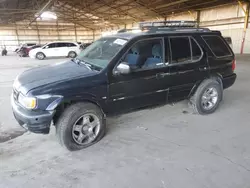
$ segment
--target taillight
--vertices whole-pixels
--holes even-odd
[[[236,67],[236,60],[234,59],[232,63],[232,71],[234,71]]]

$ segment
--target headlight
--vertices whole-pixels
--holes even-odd
[[[24,107],[28,109],[33,109],[37,106],[37,102],[36,98],[32,97],[27,97],[23,95],[20,93],[18,97],[18,102]]]

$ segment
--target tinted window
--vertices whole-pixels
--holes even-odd
[[[190,46],[189,37],[177,37],[175,38],[170,38],[170,44],[172,55],[172,63],[180,63],[187,62],[191,61],[191,53]]]
[[[134,44],[125,56],[124,60],[123,61],[130,65],[131,69],[135,71],[135,70],[148,69],[152,69],[164,66],[163,59],[163,44],[162,39],[151,39],[149,40],[143,40],[138,42]]]
[[[52,43],[48,45],[48,48],[53,48],[57,47],[57,43]]]
[[[73,43],[67,43],[67,46],[70,47],[74,47],[77,46]]]
[[[227,56],[231,55],[231,53],[225,42],[218,36],[203,36],[203,38],[206,42],[207,44],[214,54],[215,55],[218,57]]]
[[[192,60],[194,61],[199,60],[202,54],[202,52],[200,48],[195,40],[191,38],[192,52]]]
[[[57,47],[67,47],[67,43],[58,43]]]

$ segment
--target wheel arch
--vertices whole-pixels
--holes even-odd
[[[73,98],[65,99],[60,102],[55,109],[55,113],[53,117],[53,123],[56,124],[56,123],[65,109],[73,104],[80,103],[85,103],[83,102],[90,103],[91,103],[97,106],[102,112],[104,116],[105,117],[106,117],[106,113],[104,112],[103,107],[98,101],[93,98],[89,98],[86,97],[82,98]]]
[[[211,74],[209,77],[202,79],[204,80],[200,80],[195,83],[188,96],[189,99],[195,92],[202,82],[203,82],[208,79],[213,79],[219,82],[222,88],[223,91],[223,85],[222,78],[223,78],[221,74],[217,73],[213,73],[215,74]]]

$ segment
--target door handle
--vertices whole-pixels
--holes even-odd
[[[170,73],[157,73],[156,76],[157,79],[160,79],[165,77],[166,76],[170,75]]]
[[[199,67],[199,70],[201,71],[205,71],[209,68],[205,67]]]

